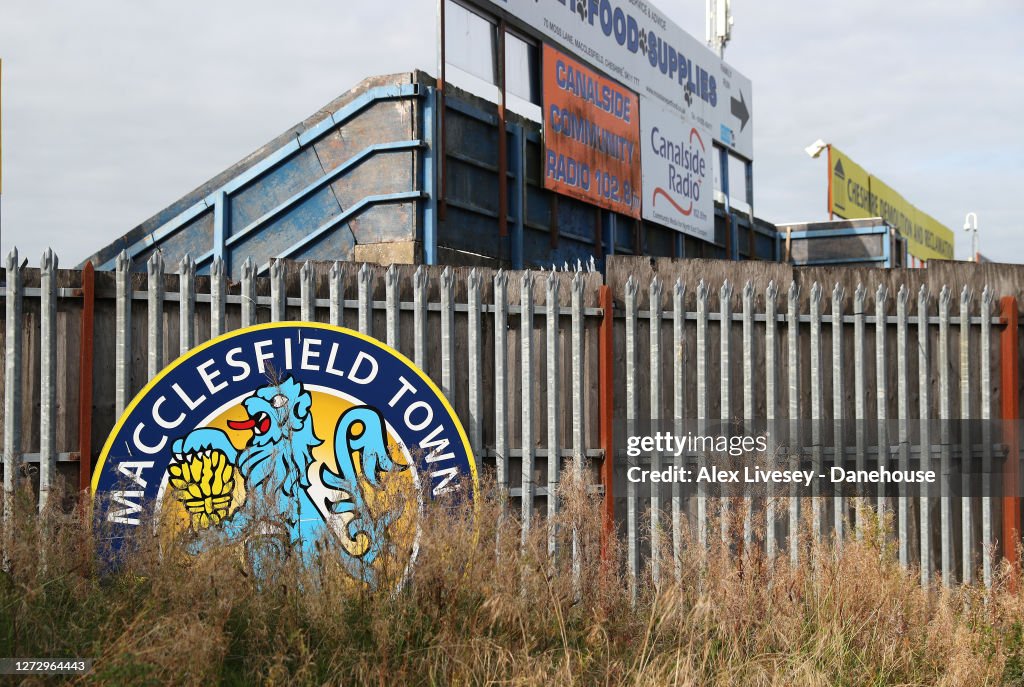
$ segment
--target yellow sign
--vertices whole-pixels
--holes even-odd
[[[927,214],[919,210],[886,184],[866,171],[834,147],[829,146],[829,208],[832,213],[845,219],[880,217],[897,230],[907,241],[909,253],[919,259],[953,259],[954,236],[952,231]]]

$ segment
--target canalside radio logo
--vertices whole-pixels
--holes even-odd
[[[705,146],[700,134],[695,127],[691,128],[688,140],[677,142],[663,135],[656,125],[651,132],[651,148],[654,154],[667,162],[666,187],[656,186],[653,191],[651,200],[652,206],[656,206],[660,195],[681,216],[689,216],[694,213],[694,204],[700,201],[703,184],[708,174],[708,169]]]
[[[419,534],[420,499],[473,499],[478,486],[474,459],[462,424],[440,390],[407,358],[376,340],[347,329],[315,323],[276,323],[253,326],[224,335],[191,351],[167,367],[137,395],[114,428],[100,456],[92,484],[98,522],[115,541],[147,522],[149,518],[199,539],[214,530],[244,544],[248,553],[270,546],[310,557],[329,537],[351,576],[373,585],[383,549],[389,541],[404,552],[407,567],[414,560]]]

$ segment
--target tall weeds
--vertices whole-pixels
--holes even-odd
[[[305,564],[296,556],[267,556],[256,574],[230,542],[208,543],[198,555],[185,550],[186,542],[152,536],[153,528],[141,528],[116,571],[102,570],[102,542],[80,514],[55,510],[36,516],[31,493],[19,493],[8,541],[8,568],[0,577],[0,656],[95,658],[92,674],[65,679],[83,684],[136,685],[195,684],[542,685],[919,685],[1024,684],[1024,597],[1011,589],[1009,571],[1004,569],[993,590],[922,588],[915,573],[901,569],[893,557],[886,523],[874,523],[861,539],[834,544],[803,541],[801,564],[792,568],[782,556],[771,562],[758,552],[737,556],[734,542],[704,548],[689,542],[679,560],[662,551],[660,588],[646,576],[636,581],[636,599],[616,536],[602,544],[599,506],[568,470],[562,488],[562,510],[553,523],[538,518],[524,538],[515,516],[486,484],[481,498],[451,508],[427,504],[420,515],[419,552],[408,577],[404,550],[385,560],[375,589],[354,582],[327,550],[320,562]],[[555,527],[556,553],[549,556],[549,524]],[[574,572],[573,541],[580,555]]]

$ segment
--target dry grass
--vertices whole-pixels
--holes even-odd
[[[248,572],[232,545],[209,546],[197,557],[183,552],[181,544],[141,536],[116,573],[99,574],[90,530],[73,514],[33,515],[31,494],[20,494],[10,540],[9,571],[0,577],[0,655],[15,657],[94,657],[96,669],[80,683],[119,685],[211,684],[650,685],[1024,685],[1024,596],[1010,592],[1006,570],[993,591],[921,589],[914,572],[903,571],[894,560],[883,527],[876,523],[860,542],[847,540],[842,548],[805,543],[806,564],[792,569],[785,560],[727,555],[720,544],[708,551],[691,544],[678,562],[663,553],[661,590],[641,579],[634,604],[621,553],[613,542],[601,558],[599,511],[581,484],[563,484],[565,506],[557,522],[558,556],[549,559],[546,522],[538,519],[524,543],[515,516],[502,517],[501,501],[486,497],[457,509],[426,508],[416,572],[396,593],[403,565],[384,565],[384,582],[375,590],[351,583],[338,565],[303,566],[295,557],[268,558],[262,576]],[[571,557],[573,530],[578,534],[581,565],[575,578]]]

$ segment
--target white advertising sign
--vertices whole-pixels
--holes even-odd
[[[646,99],[697,119],[703,128],[712,132],[713,138],[742,156],[753,160],[752,111],[751,81],[730,67],[700,41],[687,33],[644,0],[470,0],[482,6],[503,10],[538,31],[555,45],[594,65],[639,94],[642,108]]]
[[[681,116],[677,111],[659,107],[649,99],[641,104],[640,114],[642,181],[642,218],[665,225],[707,241],[714,241],[714,187],[712,166],[714,157],[710,132],[693,116]]]

